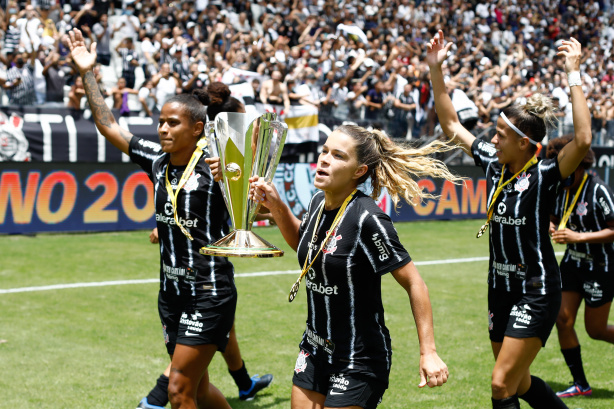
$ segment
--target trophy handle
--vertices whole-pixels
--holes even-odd
[[[223,181],[222,161],[223,160],[220,154],[221,149],[220,144],[219,138],[217,138],[215,131],[215,121],[208,121],[205,125],[204,131],[208,147],[209,153],[209,157],[218,157],[220,160],[219,172],[222,173],[221,177],[218,183],[227,209],[230,208],[229,199],[226,194]]]

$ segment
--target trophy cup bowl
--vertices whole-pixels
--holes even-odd
[[[275,113],[266,113],[251,121],[249,114],[224,112],[217,115],[215,120],[207,123],[205,131],[210,155],[219,157],[222,177],[219,183],[232,223],[232,231],[223,238],[200,249],[201,254],[213,256],[234,257],[248,257],[257,258],[282,256],[284,252],[251,231],[252,226],[261,205],[249,199],[250,178],[256,176],[263,178],[267,183],[271,182],[279,162],[288,129],[287,125],[279,119]]]

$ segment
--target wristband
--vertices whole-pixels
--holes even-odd
[[[568,84],[570,88],[574,86],[581,86],[582,84],[581,75],[579,71],[574,71],[567,73],[568,83]]]

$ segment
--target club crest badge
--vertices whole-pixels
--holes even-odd
[[[301,350],[298,356],[295,366],[295,373],[299,373],[304,372],[307,367],[307,358],[310,354],[306,352],[303,350]]]
[[[0,114],[0,162],[8,161],[21,162],[27,162],[31,160],[31,155],[29,151],[29,144],[23,131],[24,120],[20,116],[13,114],[9,117],[1,111]]]
[[[322,251],[325,254],[330,254],[334,253],[337,249],[337,242],[342,239],[342,235],[336,235],[337,231],[337,229],[335,229],[335,230],[331,235]],[[328,234],[328,231],[325,233]]]
[[[528,175],[525,171],[519,176],[517,177],[518,181],[516,182],[514,187],[516,191],[521,192],[522,192],[528,189],[529,185],[529,179],[531,175],[530,172]]]
[[[576,214],[579,216],[583,216],[587,215],[588,211],[587,207],[589,203],[585,202],[578,202],[576,209]]]
[[[184,186],[184,191],[189,192],[193,191],[197,189],[199,185],[198,180],[199,179],[201,175],[193,172],[192,173],[188,179]]]

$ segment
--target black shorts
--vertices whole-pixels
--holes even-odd
[[[388,384],[366,374],[354,373],[332,372],[325,356],[314,357],[305,351],[301,350],[296,362],[293,379],[293,384],[304,389],[316,392],[326,396],[324,407],[338,407],[357,406],[367,409],[375,409],[381,401]]]
[[[219,351],[224,352],[228,341],[229,333],[233,325],[237,300],[236,291],[229,295],[222,297],[203,294],[192,297],[186,295],[180,296],[172,295],[168,292],[160,291],[158,303],[159,315],[162,323],[164,340],[169,355],[173,355],[176,344],[189,345],[200,345],[213,344],[217,345]]]
[[[597,272],[589,270],[589,266],[585,263],[581,263],[579,268],[578,263],[574,262],[562,263],[560,267],[563,291],[569,291],[579,293],[582,295],[586,305],[592,308],[597,308],[610,302],[614,299],[614,278],[611,272],[601,271]]]
[[[559,314],[561,299],[561,292],[543,295],[510,293],[489,288],[488,299],[488,307],[490,340],[494,342],[502,342],[505,336],[516,338],[527,338],[536,337],[540,338],[544,347]]]

